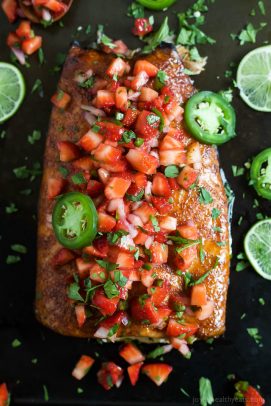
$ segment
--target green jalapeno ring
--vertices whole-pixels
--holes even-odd
[[[175,0],[138,0],[136,1],[145,7],[152,10],[161,10],[165,9],[169,7],[177,1]]]
[[[96,235],[97,231],[98,215],[93,202],[90,197],[79,192],[71,192],[61,196],[57,201],[54,207],[52,217],[52,224],[57,240],[65,247],[71,249],[79,249],[91,244]]]
[[[186,125],[191,134],[202,143],[220,145],[230,140],[236,135],[235,130],[236,118],[234,109],[221,95],[208,91],[203,91],[193,95],[187,102],[185,106],[184,115]]]
[[[250,178],[255,189],[259,196],[271,200],[271,148],[267,148],[259,153],[253,160],[250,170]]]

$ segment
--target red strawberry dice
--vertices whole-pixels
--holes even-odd
[[[65,265],[75,259],[75,255],[73,252],[66,248],[62,248],[53,256],[52,261],[52,265],[55,266],[61,266]]]
[[[134,26],[132,29],[132,33],[136,36],[142,37],[146,35],[151,32],[152,32],[153,28],[153,27],[150,23],[149,19],[145,18],[136,18],[134,22]]]
[[[148,82],[149,78],[149,77],[145,71],[140,71],[131,81],[131,82],[130,86],[132,90],[138,91]]]
[[[137,187],[141,188],[145,188],[147,184],[147,178],[146,174],[140,173],[136,173],[134,176],[134,181],[137,186]]]
[[[101,232],[108,232],[112,231],[116,224],[116,222],[115,218],[105,213],[99,212],[98,215],[98,230]]]
[[[168,181],[170,185],[171,190],[173,191],[180,190],[180,186],[178,184],[176,179],[174,178],[169,178]]]
[[[48,179],[47,190],[47,195],[49,199],[53,199],[57,196],[61,194],[66,184],[66,182],[64,179],[58,178],[50,178]]]
[[[76,261],[75,259],[77,269],[79,276],[81,279],[85,279],[88,275],[89,277],[89,271],[92,264],[90,262],[86,262],[82,259],[84,258],[76,258]]]
[[[72,162],[72,164],[73,168],[78,169],[84,170],[85,171],[89,171],[93,168],[94,164],[94,161],[90,158],[92,157],[86,156],[84,156]]]
[[[101,135],[91,130],[90,130],[79,140],[78,145],[82,148],[87,152],[90,152],[99,146],[99,145],[103,140],[104,137]]]
[[[169,289],[164,282],[163,286],[155,286],[151,287],[148,289],[148,293],[151,295],[151,299],[155,306],[160,306],[167,302],[169,297]]]
[[[265,399],[263,399],[259,392],[256,389],[249,385],[247,389],[244,393],[245,402],[245,406],[263,406],[265,403]]]
[[[110,299],[106,296],[103,289],[96,289],[92,299],[92,304],[97,307],[98,307],[100,311],[104,316],[111,315],[116,311],[118,302],[119,302],[119,298],[115,297]]]
[[[89,272],[89,276],[91,280],[101,283],[104,283],[107,277],[105,269],[101,267],[98,263],[95,263],[90,267]]]
[[[206,286],[203,284],[197,284],[199,285],[192,286],[191,293],[191,305],[194,306],[199,306],[199,307],[203,306],[207,304],[207,297]]]
[[[131,181],[121,178],[115,177],[111,177],[108,182],[106,186],[104,191],[106,198],[110,200],[112,199],[123,198],[125,194],[129,188],[131,184]]]
[[[144,245],[146,241],[148,238],[148,234],[145,233],[139,230],[138,233],[134,239],[134,243],[137,245]]]
[[[181,237],[188,239],[194,240],[198,239],[199,235],[199,233],[195,224],[191,221],[188,222],[177,227],[177,230]]]
[[[99,121],[100,133],[106,137],[106,140],[113,141],[119,141],[122,137],[122,135],[125,130],[122,126],[119,125],[112,122],[106,121],[101,121],[100,123]]]
[[[151,255],[151,262],[157,264],[162,264],[167,262],[168,256],[168,246],[165,244],[160,243],[156,241],[151,245],[150,249]]]
[[[135,386],[138,380],[139,376],[140,370],[143,364],[143,362],[140,362],[133,365],[130,365],[127,369],[127,370],[132,386]]]
[[[125,127],[129,127],[132,126],[135,122],[139,113],[139,111],[135,109],[129,108],[126,112],[122,121],[122,122]]]
[[[123,112],[127,111],[128,107],[128,96],[126,87],[124,87],[120,86],[116,91],[115,96],[115,100],[116,108]]]
[[[157,98],[159,94],[154,90],[150,88],[146,87],[142,87],[141,90],[139,98],[139,101],[146,102],[151,102]]]
[[[61,90],[58,90],[51,98],[51,102],[57,107],[62,110],[66,109],[71,100],[71,96],[67,93]],[[41,37],[36,37],[23,41],[22,47],[24,52],[29,55],[30,54],[36,51],[35,47],[36,48],[41,46]],[[36,39],[40,40],[39,41],[36,45],[34,42],[32,47],[32,41]]]
[[[168,197],[171,195],[171,191],[170,186],[167,179],[165,175],[161,173],[156,173],[153,178],[152,187],[152,193],[155,195],[163,197]]]
[[[86,191],[89,196],[93,198],[97,197],[98,196],[103,192],[104,186],[101,182],[94,180],[91,179],[88,183],[87,185],[87,189]]]
[[[106,90],[99,90],[98,89],[96,98],[95,103],[98,108],[105,108],[110,107],[115,105],[115,100],[114,93]]]
[[[148,74],[149,77],[154,77],[156,76],[158,72],[158,68],[156,66],[149,62],[145,60],[138,60],[135,64],[133,72],[134,75],[137,75],[139,72],[144,71]]]
[[[122,152],[121,149],[107,144],[101,143],[98,147],[94,152],[94,156],[95,160],[96,160],[103,164],[108,164],[110,165],[116,163],[121,157]]]
[[[155,210],[151,205],[146,202],[143,202],[143,203],[140,207],[133,211],[134,214],[140,217],[140,218],[145,225],[150,219],[150,216],[155,215],[156,211]]]
[[[152,324],[159,322],[159,315],[157,310],[149,297],[145,298],[144,295],[134,299],[133,300],[131,304],[131,314],[133,318],[134,319],[141,322],[144,321],[145,323]]]
[[[109,329],[113,327],[113,326],[117,324],[118,325],[122,324],[125,325],[128,323],[128,320],[126,312],[122,311],[119,311],[114,314],[114,315],[102,320],[99,324],[99,326],[105,328],[105,329]]]
[[[150,175],[155,173],[157,168],[159,165],[157,158],[143,151],[135,149],[130,149],[127,155],[126,154],[126,158],[132,167],[140,172]]]
[[[129,344],[125,344],[121,349],[119,353],[120,356],[125,359],[128,363],[132,365],[145,360],[145,358],[141,351],[132,343],[127,343]]]
[[[116,260],[116,264],[118,264],[120,269],[133,268],[134,266],[134,257],[132,253],[120,252],[119,253]]]
[[[174,150],[161,150],[159,151],[159,155],[160,165],[164,166],[175,165],[180,165],[185,163],[186,161],[186,155],[184,151],[180,149],[176,149]]]
[[[13,32],[12,32],[10,33],[9,33],[7,38],[6,43],[8,46],[9,47],[19,47],[20,45],[20,40],[18,36]]]
[[[115,384],[118,388],[119,387],[122,381],[123,377],[123,370],[113,362],[106,362],[108,363],[103,363],[101,368],[98,372],[97,375],[99,384],[106,390],[110,390]]]
[[[81,380],[88,372],[95,361],[92,357],[86,355],[82,355],[76,365],[72,372],[72,376],[78,380]]]
[[[137,119],[135,129],[136,134],[141,136],[146,139],[151,139],[157,137],[159,133],[158,129],[159,127],[160,122],[160,118],[156,114],[146,110],[142,110],[144,111],[141,111]]]
[[[188,337],[194,335],[198,329],[198,325],[189,323],[182,323],[182,324],[173,319],[170,319],[167,328],[166,334],[170,337],[177,337],[185,333],[185,337]]]
[[[177,254],[174,260],[176,267],[180,270],[185,270],[189,268],[197,257],[197,248],[196,246],[192,246],[182,250],[181,252]]]
[[[115,75],[119,77],[123,76],[124,73],[128,73],[130,68],[128,64],[121,58],[118,57],[113,60],[109,66],[106,72],[107,74],[108,75],[112,77]]]
[[[17,6],[18,8],[17,1],[15,0],[3,0],[1,6],[9,22],[12,23],[16,20],[17,16]]]
[[[43,2],[45,7],[53,12],[53,13],[58,14],[65,13],[65,12],[67,9],[67,5],[62,2],[63,1],[55,0],[45,0],[47,1]]]
[[[177,176],[177,181],[181,187],[182,186],[184,189],[188,190],[197,180],[199,175],[198,171],[197,171],[192,168],[188,166],[185,166],[181,171],[178,177]]]
[[[152,203],[156,210],[158,210],[159,214],[167,214],[171,211],[173,210],[173,205],[170,203],[169,203],[167,198],[161,197],[157,197],[153,196],[151,199]]]
[[[143,269],[140,273],[141,281],[144,286],[148,288],[153,285],[153,284],[155,280],[155,273],[152,269],[148,270]]]
[[[31,38],[31,25],[30,21],[26,20],[22,20],[19,25],[17,29],[16,28],[16,33],[18,37],[22,39],[26,39]]]
[[[69,162],[76,159],[80,157],[80,151],[77,145],[69,141],[61,141],[57,142],[57,147],[59,151],[59,158],[61,162]]]
[[[159,150],[173,150],[177,149],[184,150],[184,146],[182,142],[181,142],[176,138],[167,134],[163,139],[160,144],[159,146]]]
[[[159,226],[163,231],[167,232],[171,232],[176,230],[177,226],[177,219],[174,217],[169,216],[159,217]]]
[[[75,307],[75,311],[77,322],[77,323],[80,329],[84,324],[85,322],[87,317],[86,316],[85,306],[83,305],[76,305]]]
[[[158,386],[162,385],[167,379],[173,368],[170,366],[166,364],[162,363],[154,363],[156,364],[152,364],[144,365],[142,368],[142,373],[146,374],[154,383]]]

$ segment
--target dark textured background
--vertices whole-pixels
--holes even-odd
[[[145,377],[141,377],[135,389],[130,386],[127,377],[121,388],[106,392],[97,384],[96,377],[99,360],[85,379],[79,383],[71,377],[71,371],[79,356],[84,353],[92,355],[99,350],[101,360],[113,359],[118,362],[118,345],[99,345],[94,342],[81,339],[66,338],[55,334],[44,328],[35,321],[33,308],[35,273],[36,227],[35,215],[39,186],[39,179],[32,183],[33,193],[28,197],[22,196],[19,191],[29,187],[29,182],[16,179],[12,171],[14,167],[41,161],[51,106],[49,99],[56,87],[58,75],[52,73],[57,52],[66,52],[78,26],[92,25],[92,41],[97,23],[104,23],[106,33],[110,36],[124,39],[131,48],[138,46],[138,42],[130,33],[132,20],[125,16],[129,0],[75,0],[71,10],[64,20],[64,29],[56,25],[44,30],[35,26],[35,32],[43,34],[46,64],[40,67],[35,56],[30,57],[31,69],[21,68],[26,80],[27,94],[19,113],[0,128],[7,131],[6,139],[0,141],[1,242],[0,293],[0,382],[6,381],[12,393],[14,404],[43,404],[43,383],[49,388],[50,404],[83,405],[165,404],[174,405],[190,405],[194,401],[185,397],[180,391],[180,386],[193,396],[198,396],[198,380],[202,375],[211,379],[215,397],[220,398],[233,395],[233,385],[227,381],[226,374],[235,373],[238,378],[248,380],[254,385],[260,385],[267,404],[271,404],[270,380],[271,376],[270,364],[271,358],[270,341],[271,337],[270,284],[250,269],[238,274],[234,271],[235,263],[233,259],[227,311],[227,330],[225,336],[214,342],[213,346],[203,343],[196,343],[193,347],[192,360],[185,360],[175,351],[164,358],[175,367],[167,383],[158,389]],[[255,193],[249,186],[245,177],[232,178],[231,164],[242,165],[249,158],[271,143],[270,129],[271,125],[270,114],[255,112],[245,106],[236,93],[234,101],[238,119],[237,124],[238,137],[220,148],[221,163],[236,195],[233,223],[233,247],[234,255],[242,249],[242,236],[254,221],[256,212],[270,213],[270,205],[259,199],[260,208],[252,209]],[[209,58],[206,72],[194,79],[200,89],[218,90],[227,87],[230,81],[223,76],[231,61],[238,63],[247,50],[253,49],[254,45],[240,46],[230,38],[229,33],[239,31],[248,20],[257,24],[261,21],[270,21],[271,7],[267,7],[267,16],[248,17],[252,7],[257,8],[257,0],[218,0],[210,8],[204,30],[218,41],[215,45],[201,48],[202,54],[207,54]],[[14,243],[22,243],[28,247],[28,254],[23,257],[20,264],[5,266],[5,257],[11,253],[10,246]],[[9,61],[9,52],[5,44],[6,35],[12,28],[0,12],[0,60]],[[194,1],[180,0],[168,12],[172,28],[178,25],[173,11],[182,11]],[[263,339],[263,348],[258,347],[246,331],[246,327],[258,327]],[[45,95],[41,99],[37,93],[31,96],[31,89],[37,77],[42,79]],[[33,146],[27,142],[27,135],[35,129],[42,130],[42,139]],[[257,46],[271,39],[270,25],[258,35]],[[5,206],[14,201],[20,210],[16,214],[5,215]],[[21,347],[14,349],[10,343],[17,337],[22,343]],[[267,303],[264,307],[258,303],[258,297],[263,297]],[[230,401],[219,399],[216,404],[231,405]],[[245,218],[241,226],[236,225],[241,214]],[[162,21],[162,14],[154,13],[156,21]],[[80,396],[76,392],[78,386],[85,390]],[[30,359],[38,357],[38,363],[34,366]],[[248,314],[244,319],[240,320],[242,313]],[[86,35],[79,35],[80,40],[86,39]]]

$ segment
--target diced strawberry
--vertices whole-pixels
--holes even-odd
[[[156,66],[149,62],[145,60],[137,60],[137,62],[135,64],[133,72],[134,75],[137,75],[139,72],[144,71],[148,74],[149,77],[154,77],[156,76],[158,72],[158,68]]]
[[[47,188],[47,195],[49,199],[53,199],[57,196],[61,194],[66,184],[66,182],[64,179],[60,178],[50,178],[48,179]]]
[[[94,163],[90,156],[84,156],[72,162],[72,164],[73,168],[78,169],[80,169],[84,171],[89,171],[94,167]]]
[[[170,203],[169,203],[167,198],[161,197],[157,197],[153,196],[151,199],[152,203],[157,211],[158,209],[159,214],[168,214],[173,209],[173,205]]]
[[[103,140],[104,137],[102,135],[95,132],[91,130],[90,130],[79,140],[78,145],[85,150],[85,151],[90,152],[99,146],[99,145]]]
[[[202,305],[201,306],[194,314],[195,316],[198,320],[204,320],[208,318],[213,314],[215,306],[214,302],[211,300],[207,300],[206,304]]]
[[[120,269],[133,268],[134,266],[134,257],[132,253],[120,252],[119,253],[116,260],[116,265],[117,263]]]
[[[141,188],[145,188],[147,184],[147,178],[146,174],[140,173],[136,173],[134,176],[134,181],[137,186]]]
[[[139,101],[147,102],[151,102],[157,98],[159,94],[154,90],[150,88],[146,87],[142,87],[141,90],[139,98]]]
[[[101,232],[108,232],[112,231],[116,224],[116,222],[115,218],[105,213],[100,213],[102,212],[98,213],[98,230]]]
[[[86,192],[89,196],[94,198],[100,195],[102,192],[104,188],[104,186],[101,182],[94,180],[90,180],[87,185],[87,189]]]
[[[198,325],[197,324],[185,323],[180,323],[174,319],[170,319],[167,328],[166,334],[170,337],[177,337],[183,334],[185,334],[185,338],[186,338],[195,334],[198,329]]]
[[[75,259],[75,255],[73,252],[66,248],[62,248],[53,256],[52,261],[52,265],[55,266],[61,266],[66,264],[70,262]]]
[[[199,235],[196,225],[191,221],[188,222],[183,224],[177,227],[177,230],[181,237],[188,239],[194,240],[198,239]]]
[[[97,263],[92,264],[89,271],[89,276],[91,280],[101,283],[104,283],[107,278],[106,272],[104,268],[103,268]]]
[[[115,384],[118,388],[119,387],[122,381],[123,377],[123,370],[113,362],[105,362],[107,363],[103,363],[101,368],[98,372],[97,375],[99,384],[106,390],[110,390]]]
[[[90,90],[90,91],[92,95],[96,95],[98,90],[101,90],[106,88],[108,81],[105,79],[101,79],[103,78],[96,77],[93,85]]]
[[[170,306],[173,310],[177,312],[182,310],[184,306],[190,306],[191,302],[189,297],[182,294],[178,294],[176,293],[170,295],[170,299],[169,300]]]
[[[12,23],[16,20],[17,16],[17,6],[18,8],[17,1],[15,0],[2,0],[2,2],[1,6],[9,22]]]
[[[187,190],[197,181],[199,175],[198,171],[197,171],[192,168],[188,166],[185,166],[181,171],[177,178],[177,182],[178,182],[180,186]]]
[[[98,307],[100,311],[104,316],[111,315],[116,311],[118,302],[119,302],[119,298],[118,297],[114,297],[110,299],[105,296],[104,290],[99,288],[100,289],[96,289],[94,294],[92,298],[92,304],[97,307]]]
[[[265,401],[260,394],[256,389],[249,385],[247,389],[244,393],[245,402],[245,406],[261,406],[265,404]]]
[[[6,383],[2,383],[0,386],[0,406],[9,406],[10,401],[9,403],[10,398]]]
[[[151,25],[149,19],[145,18],[136,18],[134,22],[134,26],[132,29],[132,33],[136,36],[142,37],[146,35],[151,32],[152,32],[153,28],[152,23]]]
[[[157,323],[157,327],[160,328],[164,328],[165,326],[165,321],[167,321],[169,317],[172,312],[172,311],[168,306],[164,305],[157,307],[157,310],[159,318],[159,322]]]
[[[174,191],[179,190],[180,188],[180,186],[178,184],[176,179],[174,178],[168,178],[168,181],[170,185],[171,190]]]
[[[9,47],[19,47],[20,45],[20,40],[18,36],[13,32],[9,33],[7,38],[6,43]]]
[[[75,306],[75,311],[77,322],[77,323],[80,329],[84,324],[85,322],[87,317],[86,316],[85,306],[83,305],[79,305],[79,304]]]
[[[152,183],[152,193],[155,195],[163,197],[168,197],[171,195],[171,191],[170,186],[167,179],[165,175],[159,172],[154,175]]]
[[[124,276],[130,281],[134,282],[135,281],[140,281],[140,273],[138,269],[126,269],[121,271]],[[137,262],[141,262],[139,261],[135,261],[135,268],[137,268]],[[140,264],[141,267],[144,264]]]
[[[97,91],[96,102],[96,106],[99,108],[103,108],[110,107],[114,105],[115,105],[115,100],[114,93],[106,90],[99,90]]]
[[[182,118],[183,112],[184,111],[177,101],[173,101],[169,103],[168,103],[165,108],[165,112],[167,113],[167,117],[169,121],[170,122],[174,120],[175,120],[178,122],[180,122]]]
[[[94,363],[96,361],[91,357],[86,355],[82,355],[76,365],[72,372],[72,376],[78,380],[80,380],[87,374]]]
[[[65,13],[67,9],[67,5],[62,2],[63,1],[53,0],[46,0],[45,5],[46,8],[57,14]]]
[[[124,117],[122,121],[122,122],[125,127],[129,127],[133,125],[135,122],[139,113],[139,111],[135,109],[129,108],[125,113]]]
[[[166,232],[164,231],[158,231],[160,232],[156,232],[154,236],[154,241],[156,241],[160,243],[166,243],[167,241]]]
[[[157,264],[162,264],[167,262],[168,256],[168,247],[166,244],[162,244],[158,242],[155,241],[151,246],[150,248],[151,256],[151,262]]]
[[[151,295],[151,299],[154,305],[156,306],[160,306],[167,302],[167,301],[169,297],[169,291],[168,287],[167,287],[164,282],[163,286],[158,286],[152,287],[148,289],[148,293]]]
[[[108,75],[112,77],[115,75],[118,77],[124,76],[123,75],[124,73],[128,73],[129,69],[129,65],[121,58],[118,57],[114,59],[109,66],[106,72],[107,74]]]
[[[197,247],[195,246],[191,246],[184,249],[179,253],[176,256],[174,260],[176,267],[180,270],[185,270],[189,268],[197,257]]]
[[[164,216],[166,217],[160,217],[159,220],[159,227],[163,230],[167,232],[171,232],[176,230],[177,226],[177,218],[169,216]]]
[[[159,322],[159,315],[157,310],[154,306],[150,298],[149,297],[145,298],[144,295],[133,299],[131,305],[131,314],[133,318],[133,319],[150,324],[154,324],[158,322]]]
[[[100,121],[99,124],[100,129],[100,133],[106,137],[106,140],[115,142],[120,140],[122,137],[123,132],[124,134],[125,129],[121,126],[112,122],[108,121]]]
[[[148,234],[145,233],[140,230],[139,229],[138,233],[134,239],[134,243],[137,245],[144,245],[146,241],[148,238]]]
[[[145,110],[141,111],[137,119],[135,129],[136,134],[141,136],[146,139],[149,139],[157,137],[159,132],[158,130],[160,122],[160,118],[155,114],[149,111]]]
[[[142,71],[137,74],[136,75],[131,81],[131,82],[130,86],[132,90],[138,91],[148,82],[149,78],[149,77],[145,71]]]
[[[177,149],[184,150],[184,146],[182,142],[181,142],[177,139],[167,134],[163,139],[160,144],[159,146],[159,150],[173,150]]]
[[[114,45],[113,52],[117,55],[125,55],[129,50],[126,44],[121,40],[117,40],[112,42],[115,46]],[[126,68],[126,71],[128,71],[128,65]],[[112,49],[109,51],[112,52]]]
[[[92,264],[92,263],[84,261],[84,259],[82,258],[76,258],[75,263],[76,261],[76,266],[79,276],[81,279],[85,279],[88,275],[89,277],[89,271]]]
[[[126,158],[131,165],[134,169],[139,171],[148,175],[154,174],[159,164],[158,159],[153,156],[143,151],[135,149],[130,149],[127,155],[126,154]]]
[[[126,312],[122,311],[118,311],[113,315],[102,320],[99,324],[99,326],[107,329],[113,328],[112,327],[117,324],[120,325],[122,324],[125,325],[128,323],[128,320]]]
[[[164,166],[175,165],[180,165],[185,163],[186,161],[186,155],[184,151],[180,149],[177,149],[173,150],[160,150],[159,153],[160,165]]]
[[[140,271],[140,275],[141,281],[144,286],[148,288],[153,285],[154,282],[156,277],[155,274],[155,272],[151,269],[149,270],[143,269]]]
[[[110,79],[108,83],[106,89],[107,90],[111,92],[115,93],[120,86],[120,82],[115,80]]]
[[[193,286],[191,290],[191,305],[194,306],[199,306],[199,307],[207,304],[207,297],[206,286],[203,284],[199,284],[194,286]]]
[[[135,386],[138,380],[139,376],[140,370],[143,364],[143,362],[140,362],[133,365],[130,365],[127,369],[128,374],[130,379],[131,384],[134,386]]]
[[[71,96],[67,93],[61,90],[58,90],[51,98],[51,102],[57,107],[61,109],[66,109],[71,100]]]
[[[150,219],[150,216],[155,214],[156,212],[154,208],[149,204],[147,202],[143,202],[143,203],[140,207],[133,211],[134,214],[140,217],[140,218],[145,225]]]
[[[115,100],[116,108],[123,112],[127,111],[128,107],[128,96],[126,87],[124,87],[120,86],[116,91],[115,96]]]
[[[89,256],[96,256],[100,258],[105,258],[106,256],[107,255],[102,252],[101,252],[93,246],[88,246],[83,248],[83,253],[88,255]]]
[[[162,385],[167,379],[173,368],[170,366],[166,364],[162,363],[153,363],[155,364],[150,364],[142,366],[142,373],[146,374],[154,383],[158,386]]]
[[[135,344],[131,343],[128,343],[124,345],[119,352],[119,355],[127,361],[128,363],[132,365],[145,360],[145,357]]]
[[[103,256],[107,256],[109,249],[109,244],[107,240],[106,236],[101,236],[103,237],[98,238],[93,241],[93,245]]]
[[[131,184],[131,181],[121,178],[115,177],[111,177],[106,185],[104,193],[105,193],[106,198],[110,200],[119,198],[123,198],[128,189]]]
[[[110,172],[116,172],[126,171],[128,170],[128,166],[127,161],[123,158],[124,159],[120,159],[114,162],[108,163],[101,163],[102,167]],[[116,147],[115,149],[117,149]]]
[[[42,37],[40,36],[35,36],[35,37],[23,40],[22,45],[22,50],[26,55],[30,55],[36,52],[42,45]]]
[[[60,155],[59,158],[61,162],[68,162],[76,159],[80,157],[80,151],[77,145],[69,141],[60,141],[58,142],[57,143],[57,147],[59,151]]]
[[[108,165],[116,163],[121,157],[122,152],[120,148],[117,148],[103,143],[102,142],[94,152],[94,156],[95,160],[100,162],[101,163],[110,164]]]
[[[19,25],[16,31],[17,36],[21,39],[27,39],[31,38],[32,34],[31,30],[31,26],[30,21],[26,20],[22,20]]]

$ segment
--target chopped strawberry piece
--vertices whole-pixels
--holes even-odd
[[[134,26],[132,29],[132,33],[136,36],[142,37],[153,31],[153,27],[150,23],[149,19],[145,18],[136,18],[134,22]]]
[[[47,195],[49,199],[53,199],[57,196],[61,194],[66,184],[66,182],[64,179],[58,178],[50,178],[48,179],[47,190]]]
[[[119,159],[114,162],[108,163],[102,163],[103,168],[109,171],[110,172],[116,172],[127,171],[128,167],[127,162],[125,159]],[[115,149],[117,149],[116,147]]]
[[[151,256],[151,262],[157,264],[162,264],[167,262],[168,256],[168,247],[166,244],[162,244],[158,242],[155,241],[151,246],[150,248]]]
[[[184,249],[179,253],[177,255],[174,260],[176,267],[180,270],[185,270],[189,268],[197,257],[197,247],[195,246],[191,246]]]
[[[145,110],[141,111],[137,119],[135,129],[136,134],[141,135],[143,138],[148,139],[154,138],[158,136],[159,131],[158,130],[160,122],[160,117],[159,117],[155,114],[149,111]]]
[[[171,294],[169,300],[170,306],[175,312],[182,311],[184,308],[184,306],[190,306],[191,302],[189,297],[182,294],[180,294],[174,293],[176,294]]]
[[[0,386],[0,406],[9,406],[9,394],[6,383],[2,383]]]
[[[148,74],[149,77],[154,77],[156,76],[158,72],[158,68],[156,66],[149,62],[145,60],[138,60],[135,64],[133,72],[134,75],[137,75],[139,72],[144,71]]]
[[[171,190],[174,191],[179,190],[180,188],[178,184],[176,179],[174,178],[169,178],[168,181],[170,185]]]
[[[102,192],[104,188],[104,186],[101,182],[94,180],[90,180],[87,185],[87,189],[86,191],[88,195],[94,198],[100,195]]]
[[[185,334],[186,338],[195,334],[198,329],[198,325],[189,323],[180,323],[174,319],[170,319],[167,328],[166,334],[170,337],[177,337],[183,334]]]
[[[10,33],[9,33],[7,38],[6,43],[9,47],[19,47],[20,41],[19,37],[14,33],[12,32]]]
[[[131,183],[131,181],[121,178],[115,177],[111,177],[108,182],[106,186],[104,191],[106,198],[110,200],[112,199],[123,198],[125,194],[129,188]]]
[[[15,0],[2,0],[2,2],[1,6],[9,22],[12,23],[16,20],[17,16],[17,1]]]
[[[51,98],[51,102],[57,107],[61,109],[66,109],[71,100],[71,96],[65,92],[61,90],[58,90]]]
[[[122,311],[119,311],[114,314],[114,315],[102,320],[99,324],[99,326],[109,329],[113,327],[113,326],[117,324],[119,325],[121,324],[126,325],[128,322],[128,320],[126,312]]]
[[[30,55],[36,52],[42,45],[42,37],[40,36],[35,36],[35,37],[23,40],[22,45],[22,50],[26,55]]]
[[[167,287],[164,282],[163,286],[158,286],[152,287],[148,289],[148,293],[151,295],[151,299],[155,306],[160,306],[164,304],[168,301],[169,295],[169,291],[168,287]]]
[[[146,102],[151,102],[157,98],[159,94],[154,90],[150,88],[146,87],[142,87],[141,90],[139,98],[139,101]]]
[[[75,311],[77,322],[77,323],[80,329],[84,324],[85,322],[87,317],[86,316],[85,306],[83,305],[76,305],[75,307]]]
[[[90,90],[90,91],[92,95],[96,95],[98,90],[101,90],[106,88],[108,81],[104,79],[97,77],[96,77],[93,85]]]
[[[143,364],[143,362],[140,362],[133,365],[130,365],[127,369],[128,374],[130,379],[131,384],[134,386],[135,386],[138,380],[139,376],[140,370]]]
[[[191,305],[194,306],[199,306],[199,307],[207,304],[207,297],[206,286],[203,284],[199,284],[194,286],[193,286],[191,290]]]
[[[104,292],[104,290],[99,288],[100,289],[96,289],[94,294],[92,298],[92,304],[97,307],[98,307],[100,311],[104,316],[111,315],[116,311],[118,302],[119,302],[119,298],[118,297],[110,298],[112,299],[107,298]]]
[[[184,111],[182,107],[180,106],[178,102],[174,101],[168,103],[165,108],[165,111],[167,115],[167,117],[170,122],[174,120],[175,120],[178,122],[180,122],[182,118],[183,112]]]
[[[146,298],[145,295],[144,295],[137,298],[134,298],[131,304],[131,314],[133,318],[134,319],[138,321],[143,322],[147,324],[154,324],[158,322],[159,322],[159,315],[157,310],[149,297]]]
[[[177,227],[177,231],[178,231],[181,237],[188,239],[194,240],[198,239],[199,235],[196,225],[191,221],[188,222]]]
[[[132,253],[120,252],[119,253],[116,260],[116,264],[118,264],[120,269],[133,268],[134,266],[134,257]]]
[[[116,224],[116,222],[115,218],[105,213],[100,213],[102,212],[98,213],[98,230],[101,232],[108,232],[112,231]]]
[[[149,77],[145,71],[142,71],[137,74],[136,75],[131,81],[130,86],[132,90],[138,91],[148,82],[149,78]]]
[[[117,57],[119,58],[115,58],[109,66],[106,72],[107,74],[108,75],[112,77],[115,75],[118,77],[124,76],[123,75],[124,73],[128,73],[130,68],[128,64],[121,58]]]
[[[125,55],[129,50],[126,44],[121,40],[115,40],[117,41],[113,41],[114,46],[113,51],[111,48],[109,53],[113,52],[112,51],[117,55]],[[126,68],[128,72],[128,65]]]
[[[134,176],[134,181],[137,186],[137,187],[144,188],[146,187],[147,183],[147,178],[146,174],[140,173],[136,173]]]
[[[128,127],[132,126],[135,122],[139,113],[139,111],[135,109],[129,108],[125,113],[125,115],[122,121],[123,125],[126,127]]]
[[[166,364],[162,363],[154,363],[156,364],[152,364],[144,365],[142,368],[142,373],[146,374],[154,383],[158,386],[162,385],[167,379],[173,368],[170,366]]]
[[[70,262],[75,259],[75,255],[73,252],[66,248],[62,248],[53,256],[52,261],[52,265],[55,266],[61,266],[66,264]]]
[[[155,273],[152,269],[148,270],[143,269],[143,270],[140,271],[140,275],[141,281],[144,286],[148,288],[153,285],[154,282],[156,277],[155,274]]]
[[[61,162],[68,162],[76,159],[80,157],[80,151],[77,145],[69,141],[60,141],[58,142],[57,143],[57,147],[59,151],[60,155],[59,158]]]
[[[169,203],[167,198],[161,197],[157,197],[153,196],[151,199],[152,203],[157,211],[158,209],[159,214],[168,214],[173,209],[173,205],[170,203]]]
[[[180,149],[177,149],[173,150],[160,150],[159,153],[160,165],[164,166],[175,165],[180,165],[185,163],[186,161],[186,155],[184,151]]]
[[[95,263],[90,267],[89,272],[89,276],[91,280],[101,283],[104,283],[107,278],[106,272],[104,268],[103,268],[97,263]]]
[[[104,137],[101,135],[91,130],[90,130],[79,140],[78,145],[85,150],[85,151],[90,152],[99,146],[103,140]]]
[[[101,252],[93,246],[88,246],[83,248],[83,253],[87,254],[89,256],[96,256],[100,258],[105,258],[106,256],[107,255],[102,252]]]
[[[67,9],[67,5],[60,1],[56,0],[46,0],[45,4],[44,6],[48,9],[57,14],[65,13]]]
[[[145,233],[139,230],[138,233],[134,239],[134,243],[137,245],[144,245],[146,241],[148,238],[148,234]]]
[[[106,90],[98,90],[97,92],[96,101],[95,103],[98,108],[105,108],[110,107],[115,105],[115,100],[114,93]]]
[[[72,162],[72,164],[73,168],[78,169],[80,169],[84,171],[89,171],[94,167],[94,163],[90,156],[84,156]]]
[[[21,39],[30,39],[32,34],[30,21],[26,20],[22,20],[19,25],[16,31],[17,36]]]
[[[89,262],[84,261],[84,259],[82,258],[76,258],[75,263],[76,261],[76,267],[80,278],[83,279],[85,279],[88,275],[89,277],[89,271],[92,264]]]
[[[198,171],[197,171],[192,168],[188,166],[185,166],[181,171],[178,177],[177,176],[177,181],[181,187],[182,186],[184,189],[188,190],[197,180],[199,175]]]
[[[102,143],[98,146],[98,147],[94,152],[94,157],[96,161],[98,161],[103,164],[103,163],[108,164],[113,164],[120,159],[122,152],[120,148],[113,147],[113,146]]]
[[[251,386],[248,386],[247,390],[244,392],[245,404],[247,406],[261,406],[265,404],[265,401],[257,390]]]
[[[159,220],[159,226],[163,231],[167,232],[171,232],[176,230],[177,226],[177,218],[169,216],[164,216],[166,217],[160,217]]]
[[[98,371],[97,375],[99,384],[106,390],[110,390],[115,384],[118,388],[119,387],[122,381],[123,377],[123,372],[122,368],[116,365],[115,363],[111,362],[105,362],[107,363],[103,363],[101,369]]]
[[[170,186],[166,177],[166,176],[161,173],[158,173],[154,175],[152,183],[152,193],[155,195],[163,197],[168,197],[171,195],[171,191]]]
[[[169,317],[172,312],[172,311],[168,306],[164,305],[165,306],[159,306],[157,309],[159,317],[159,321],[157,327],[159,328],[163,328],[165,327],[165,323],[164,322],[168,320]]]
[[[155,214],[156,212],[154,208],[149,204],[147,202],[143,202],[143,204],[133,212],[135,215],[139,216],[143,223],[145,224],[150,220],[150,216]]]
[[[134,169],[139,171],[148,175],[154,174],[159,164],[158,159],[153,156],[143,151],[135,149],[130,149],[127,155],[126,154],[126,158],[131,165]]]
[[[116,91],[115,96],[115,100],[116,108],[123,112],[127,111],[128,107],[128,96],[126,87],[124,87],[120,86]]]
[[[163,139],[160,144],[159,146],[159,150],[173,150],[177,149],[184,150],[184,146],[182,142],[172,136],[171,137],[168,133]]]
[[[136,345],[132,343],[127,343],[129,344],[125,344],[121,349],[119,353],[120,356],[125,359],[128,363],[132,365],[145,360],[145,358],[141,351],[136,346]]]
[[[94,363],[96,361],[91,357],[86,355],[82,355],[79,360],[76,364],[75,367],[72,372],[72,376],[78,380],[80,380],[87,374]]]

